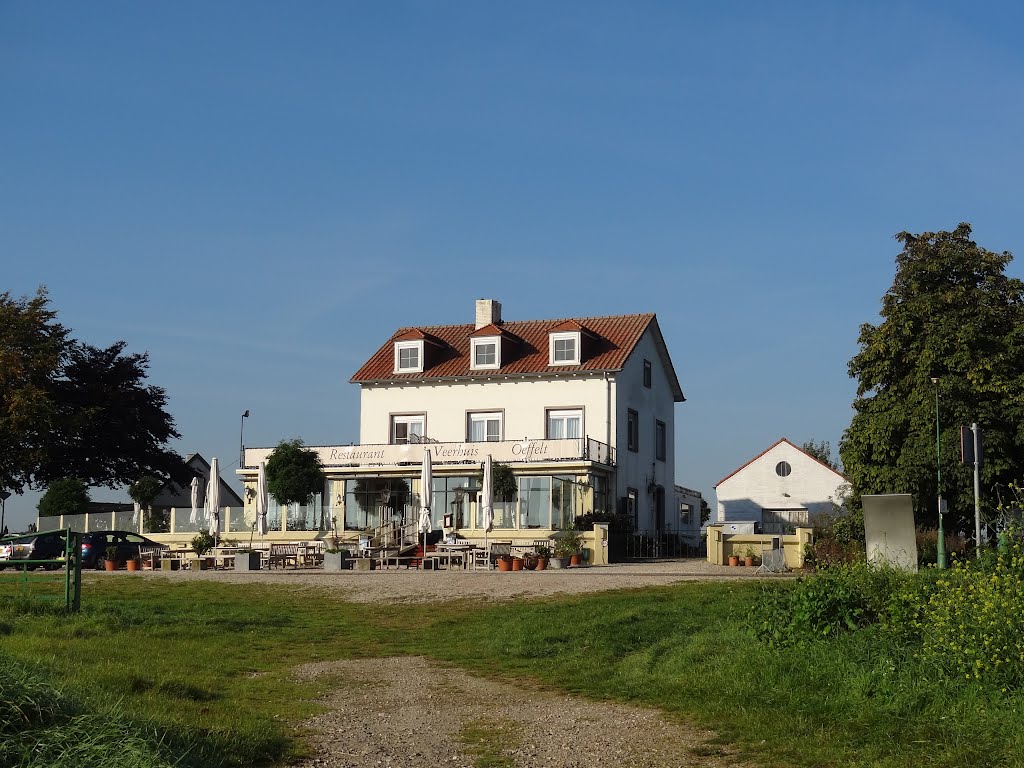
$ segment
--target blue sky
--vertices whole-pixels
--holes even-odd
[[[184,452],[220,457],[227,477],[237,461],[240,414],[249,408],[245,443],[266,446],[298,435],[311,444],[358,440],[358,391],[347,379],[398,326],[469,322],[478,297],[500,299],[507,320],[656,311],[688,400],[677,407],[677,481],[713,496],[713,483],[781,437],[838,441],[850,419],[854,385],[845,372],[862,322],[873,322],[894,270],[895,232],[951,229],[967,220],[984,247],[1022,253],[1020,180],[1024,174],[1024,51],[1018,42],[1024,14],[1020,4],[898,3],[304,2],[53,3],[0,2],[0,289],[22,296],[45,283],[62,320],[81,339],[100,346],[124,338],[130,351],[151,354],[150,381],[166,388]],[[13,529],[34,518],[34,495],[7,503]]]

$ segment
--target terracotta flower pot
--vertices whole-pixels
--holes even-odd
[[[511,558],[507,557],[499,557],[497,560],[498,571],[512,571],[512,562]]]
[[[570,556],[570,566],[575,567],[579,567],[582,563],[582,555],[579,553],[575,553]]]
[[[117,561],[113,560],[105,560],[104,563],[106,571],[116,571],[118,567]]]
[[[735,555],[730,555],[728,558],[728,566],[739,566],[739,557]]]
[[[750,567],[754,566],[755,562],[755,556],[745,556],[744,559],[744,564],[746,567]]]
[[[511,559],[511,571],[522,571],[524,566],[523,558],[516,557]]]
[[[139,571],[141,566],[140,560],[136,559],[130,559],[126,561],[127,571]]]
[[[548,566],[548,558],[538,557],[536,561],[536,570],[541,571],[546,570]]]

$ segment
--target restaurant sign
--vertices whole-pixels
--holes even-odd
[[[424,451],[430,450],[434,464],[482,462],[488,454],[496,461],[507,463],[575,459],[584,458],[585,439],[557,439],[553,440],[534,440],[460,443],[432,443],[381,445],[307,446],[308,450],[316,451],[325,467],[362,466],[380,466],[422,463]],[[273,448],[245,448],[245,465],[253,468],[269,457]]]

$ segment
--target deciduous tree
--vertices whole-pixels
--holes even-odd
[[[315,494],[323,492],[325,477],[321,459],[316,452],[305,448],[301,438],[288,441],[281,441],[273,450],[266,461],[267,490],[281,505],[310,503]]]
[[[180,437],[166,408],[165,390],[145,383],[149,358],[144,354],[126,354],[124,341],[102,350],[76,341],[57,320],[45,288],[40,288],[33,298],[12,299],[9,293],[0,294],[0,486],[21,493],[26,487],[41,488],[66,477],[79,477],[86,485],[115,487],[132,482],[144,473],[188,481],[181,458],[167,447],[170,440]]]
[[[1024,457],[1024,283],[1005,274],[1012,254],[987,251],[972,241],[970,225],[961,223],[953,232],[900,233],[895,237],[903,246],[893,284],[882,300],[881,323],[861,326],[858,352],[849,363],[849,374],[858,381],[854,417],[840,444],[840,456],[855,494],[903,492],[913,494],[919,522],[937,523],[936,398],[940,429],[942,493],[950,501],[950,530],[973,528],[966,521],[974,516],[971,470],[959,463],[959,427],[976,420],[984,430],[987,448],[981,478],[986,489],[1021,478]]]

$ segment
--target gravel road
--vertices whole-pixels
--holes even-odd
[[[585,699],[539,688],[481,678],[416,656],[324,662],[299,667],[294,674],[307,679],[326,674],[338,685],[324,700],[328,711],[302,724],[310,733],[315,756],[299,764],[297,768],[345,768],[359,766],[439,766],[512,765],[533,768],[605,768],[618,765],[645,768],[745,766],[729,748],[713,743],[714,734],[649,708]],[[718,566],[695,560],[624,564],[564,570],[507,573],[467,570],[439,571],[395,570],[329,573],[318,570],[156,572],[132,574],[178,581],[197,579],[237,583],[269,583],[331,593],[353,602],[419,603],[466,599],[501,601],[556,594],[577,594],[699,580],[779,579],[787,576],[757,576],[754,569]],[[473,734],[501,734],[486,756],[475,750]],[[97,574],[97,578],[125,576],[121,574]]]

